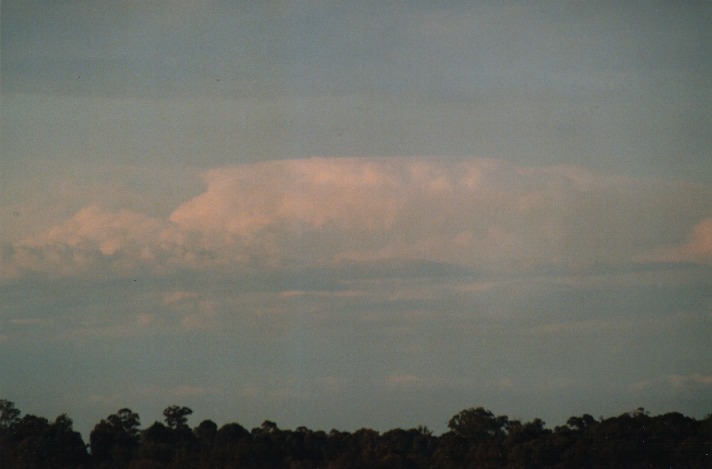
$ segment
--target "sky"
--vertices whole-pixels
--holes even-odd
[[[418,1],[4,0],[1,13],[0,320],[0,394],[24,412],[51,418],[67,412],[86,439],[94,424],[125,406],[135,410],[147,427],[171,404],[189,406],[194,427],[203,419],[254,427],[269,419],[282,428],[387,430],[425,425],[440,434],[458,411],[477,405],[522,421],[542,417],[551,429],[575,415],[613,416],[642,407],[654,414],[675,411],[700,419],[712,411],[712,5],[708,2]]]

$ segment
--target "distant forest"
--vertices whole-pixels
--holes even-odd
[[[449,420],[447,433],[437,436],[425,427],[390,430],[382,433],[369,429],[361,429],[352,433],[334,430],[328,432],[299,427],[294,430],[280,429],[275,422],[267,421],[250,431],[236,422],[219,426],[211,420],[205,420],[192,429],[187,423],[192,409],[174,405],[163,410],[164,420],[142,429],[139,415],[125,407],[97,423],[91,432],[88,445],[73,428],[72,420],[66,415],[60,415],[52,423],[43,417],[21,414],[12,401],[0,400],[0,468],[92,468],[102,469],[127,468],[136,469],[181,468],[277,468],[300,469],[325,468],[692,468],[712,468],[712,414],[699,421],[676,412],[652,417],[641,408],[616,417],[596,419],[588,414],[568,419],[566,425],[548,429],[540,418],[524,423],[479,407],[463,410]]]

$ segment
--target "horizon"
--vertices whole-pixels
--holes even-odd
[[[302,425],[291,427],[282,426],[278,423],[267,418],[253,425],[245,425],[238,421],[227,421],[223,422],[210,418],[205,418],[198,420],[192,417],[196,413],[194,409],[176,404],[172,404],[164,408],[160,418],[143,421],[139,412],[135,412],[131,407],[123,407],[96,421],[89,431],[84,432],[74,426],[72,430],[79,433],[88,446],[91,433],[101,423],[110,422],[111,418],[127,410],[137,417],[137,424],[136,428],[140,433],[156,424],[160,424],[169,427],[174,427],[175,423],[169,423],[166,413],[171,407],[184,409],[185,426],[193,431],[197,429],[205,422],[216,423],[217,429],[234,424],[238,424],[249,432],[253,433],[263,427],[268,423],[281,431],[299,431],[303,428],[313,432],[323,432],[329,434],[335,432],[355,433],[361,430],[373,431],[379,434],[383,434],[393,430],[416,430],[439,438],[448,433],[454,432],[449,423],[459,415],[473,411],[480,411],[490,414],[492,418],[501,419],[511,424],[519,424],[524,425],[534,423],[549,431],[556,431],[561,428],[571,427],[570,420],[590,417],[597,423],[602,423],[608,420],[613,420],[626,416],[643,416],[651,418],[662,418],[675,414],[701,422],[710,419],[712,413],[696,418],[676,411],[654,414],[642,407],[637,408],[615,415],[593,415],[587,411],[579,415],[571,415],[563,422],[552,424],[543,420],[536,416],[528,420],[522,419],[502,413],[493,412],[485,406],[474,405],[467,408],[461,409],[447,419],[442,432],[436,432],[429,425],[421,424],[410,427],[403,427],[391,426],[381,429],[362,427],[350,429],[338,428],[313,428]],[[33,414],[25,412],[16,406],[14,401],[1,399],[10,404],[18,413],[15,422],[22,420],[26,416],[32,416],[46,419],[51,425],[58,417],[66,417],[73,423],[72,416],[66,413],[62,413],[54,417]],[[507,433],[507,426],[502,428]]]

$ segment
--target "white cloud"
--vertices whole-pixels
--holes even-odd
[[[629,262],[681,235],[687,220],[700,220],[712,194],[712,188],[620,178],[575,167],[520,167],[493,159],[473,159],[456,162],[413,158],[315,158],[239,165],[206,172],[207,190],[177,207],[166,220],[126,209],[108,210],[91,204],[66,221],[12,245],[3,261],[3,275],[10,278],[34,271],[59,276],[101,271],[128,273],[140,268],[158,272],[192,269],[322,265],[348,261],[389,260],[426,260],[503,270],[523,270],[541,265],[584,267],[596,264]],[[657,257],[674,259],[712,256],[712,220],[701,221],[685,247],[661,252]]]

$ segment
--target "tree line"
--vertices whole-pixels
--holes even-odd
[[[268,420],[250,431],[236,422],[219,426],[211,420],[204,420],[192,429],[188,424],[191,408],[173,405],[163,411],[164,420],[142,429],[139,415],[126,407],[95,424],[86,444],[65,413],[51,422],[43,417],[21,414],[12,401],[0,399],[0,468],[162,469],[167,468],[285,468],[289,469],[338,468],[612,468],[712,468],[712,414],[699,421],[676,412],[651,417],[643,408],[615,417],[596,419],[590,415],[568,418],[566,425],[548,429],[540,418],[525,422],[494,414],[482,407],[464,409],[450,419],[447,432],[437,436],[425,427],[390,430],[382,433],[366,428],[353,432],[312,430],[305,427],[287,430]]]

